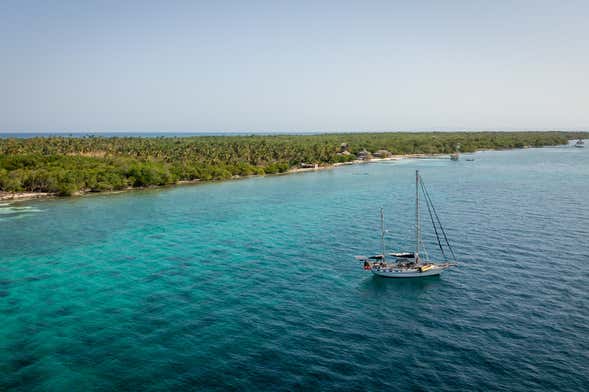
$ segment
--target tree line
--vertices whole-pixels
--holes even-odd
[[[431,132],[427,133],[363,133],[303,135],[161,137],[102,137],[98,136],[14,138],[0,139],[0,192],[47,192],[68,195],[78,192],[102,192],[137,187],[166,185],[184,181],[200,180],[205,181],[227,179],[237,176],[260,175],[284,172],[303,163],[316,163],[323,165],[354,160],[359,151],[389,150],[392,154],[420,154],[453,153],[459,145],[461,152],[471,152],[480,149],[503,149],[565,144],[571,138],[588,137],[583,133],[547,132]]]

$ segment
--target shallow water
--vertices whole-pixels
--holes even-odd
[[[167,390],[175,388],[262,390],[322,389],[327,390],[583,390],[589,383],[589,247],[589,148],[560,147],[474,154],[475,161],[411,160],[344,167],[332,170],[105,196],[1,204],[0,210],[0,390]],[[402,281],[371,277],[352,257],[378,251],[379,206],[385,206],[389,248],[412,250],[414,171],[420,168],[461,264],[438,278]],[[438,255],[431,244],[429,254]]]

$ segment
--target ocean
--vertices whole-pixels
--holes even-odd
[[[0,204],[0,390],[43,391],[179,390],[426,390],[581,391],[589,386],[589,148],[560,147],[472,153],[474,160],[422,159],[346,166],[331,170],[104,195]],[[458,257],[458,266],[436,277],[413,280],[374,278],[353,256],[378,253],[381,206],[385,212],[387,250],[412,250],[414,234],[414,170],[419,169]],[[440,258],[429,229],[423,233],[431,258]]]

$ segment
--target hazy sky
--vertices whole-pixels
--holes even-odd
[[[288,130],[297,131],[455,129],[589,129],[589,1],[475,1],[342,1],[102,1],[0,1],[0,131],[187,131]]]

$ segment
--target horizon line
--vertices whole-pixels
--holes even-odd
[[[470,128],[458,128],[454,129],[446,128],[430,128],[387,130],[323,130],[319,129],[315,130],[194,130],[181,130],[177,131],[169,130],[30,130],[0,130],[0,134],[104,134],[108,133],[117,134],[190,134],[229,134],[233,133],[246,134],[275,134],[279,133],[296,134],[338,133],[425,133],[438,132],[442,133],[459,132],[589,132],[589,127],[574,127],[572,128],[532,128],[528,129],[516,128],[505,128],[501,129],[485,128],[480,129]]]

